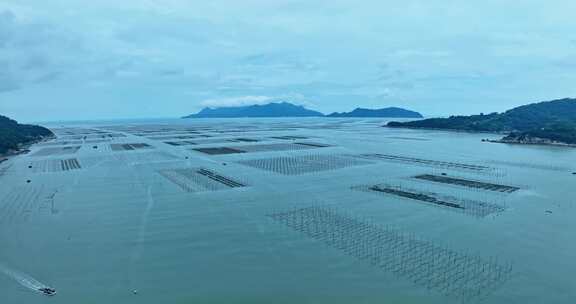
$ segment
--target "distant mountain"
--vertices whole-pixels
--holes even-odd
[[[17,151],[22,145],[29,144],[47,137],[53,136],[53,133],[49,130],[43,127],[32,125],[19,124],[19,123],[7,117],[0,115],[0,155],[8,153],[13,151]]]
[[[325,115],[319,112],[307,109],[305,107],[296,105],[286,102],[280,103],[271,103],[263,105],[255,105],[235,107],[205,108],[196,114],[189,115],[182,118],[231,118],[254,117],[321,117]]]
[[[326,116],[328,117],[380,117],[403,118],[424,118],[420,113],[396,107],[389,107],[387,108],[378,109],[374,109],[356,108],[351,112],[333,113]]]
[[[393,127],[442,129],[487,132],[500,132],[509,134],[503,140],[508,142],[531,143],[557,142],[561,143],[576,144],[576,99],[563,99],[537,103],[521,106],[502,113],[494,113],[486,115],[458,116],[452,116],[448,118],[437,118],[406,122],[391,122],[386,126]]]

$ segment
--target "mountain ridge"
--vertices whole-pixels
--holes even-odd
[[[326,115],[320,112],[308,109],[303,106],[294,104],[287,102],[273,102],[263,105],[254,105],[231,107],[207,107],[199,111],[198,113],[185,116],[181,118],[223,118],[262,117],[381,117],[404,118],[420,118],[424,117],[420,113],[397,107],[391,107],[379,109],[368,109],[359,107],[350,112],[333,113]]]
[[[208,107],[203,109],[198,113],[185,116],[182,118],[230,118],[253,117],[321,117],[325,115],[319,112],[307,109],[303,106],[296,105],[286,102],[279,102],[277,103],[270,103],[263,105],[254,105],[235,107],[222,107],[212,108]]]
[[[362,108],[358,107],[350,112],[335,112],[325,116],[328,117],[378,117],[401,118],[424,118],[420,113],[413,111],[397,107],[390,107],[378,109],[372,109]]]
[[[566,98],[529,104],[521,106],[499,113],[484,114],[465,116],[451,116],[447,118],[435,118],[406,122],[388,122],[387,127],[406,128],[458,130],[462,131],[503,133],[508,134],[500,141],[512,143],[540,144],[548,142],[553,143],[576,144],[576,99]]]

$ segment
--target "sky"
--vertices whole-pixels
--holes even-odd
[[[418,111],[427,116],[499,112],[522,104],[567,97],[576,97],[576,2],[572,0],[461,0],[366,0],[362,1],[340,0],[129,0],[0,0],[0,113],[24,122],[37,121],[177,117],[195,112],[206,106],[233,106],[288,101],[327,113],[335,111],[349,111],[356,107],[376,108],[398,106]]]

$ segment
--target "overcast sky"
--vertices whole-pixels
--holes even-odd
[[[501,111],[521,104],[576,95],[576,2],[572,0],[559,1],[509,0],[405,0],[399,1],[297,0],[0,0],[0,113],[22,121],[114,118],[177,117],[197,111],[202,107],[262,103],[280,100],[292,101],[325,112],[350,110],[356,106],[371,107],[400,106],[419,111],[427,116]]]

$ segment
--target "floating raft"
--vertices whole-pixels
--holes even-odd
[[[521,188],[511,186],[491,183],[471,180],[459,178],[444,176],[428,174],[423,174],[421,175],[414,176],[414,178],[438,183],[449,184],[473,188],[506,193],[511,193],[516,191]]]
[[[505,210],[505,208],[497,204],[448,196],[430,192],[425,192],[396,185],[382,184],[375,185],[363,185],[351,187],[352,189],[365,192],[395,196],[401,198],[419,202],[431,206],[447,208],[447,210],[456,211],[463,214],[481,218],[491,214],[501,212]]]

